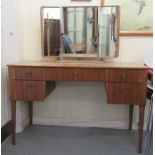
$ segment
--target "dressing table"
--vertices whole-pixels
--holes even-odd
[[[58,60],[59,61],[43,62],[26,62],[8,65],[9,73],[9,85],[11,104],[12,128],[12,143],[15,144],[16,142],[15,134],[16,126],[16,100],[26,101],[29,103],[29,107],[30,125],[32,124],[32,118],[33,116],[32,111],[33,105],[33,101],[42,101],[46,98],[49,93],[53,91],[56,85],[56,81],[89,81],[104,82],[106,85],[106,90],[107,100],[108,104],[122,104],[129,105],[129,130],[133,129],[132,128],[133,108],[134,104],[139,106],[139,138],[138,151],[142,152],[143,127],[144,121],[144,115],[146,100],[146,89],[147,75],[146,68],[143,64],[131,63],[121,63],[85,62],[65,62]]]
[[[56,57],[57,59],[49,61],[45,61],[23,62],[15,64],[8,64],[9,80],[9,86],[11,105],[12,131],[12,144],[16,144],[16,137],[15,133],[16,129],[16,101],[26,101],[29,105],[29,124],[33,125],[33,101],[42,101],[55,89],[57,81],[88,81],[101,82],[105,83],[106,95],[108,104],[124,104],[129,106],[129,130],[132,130],[133,109],[134,105],[139,106],[139,129],[138,148],[138,152],[141,153],[143,144],[143,134],[144,114],[146,102],[146,91],[147,73],[146,68],[143,64],[129,63],[103,62],[102,59],[118,57],[119,53],[119,6],[99,7],[96,6],[92,7],[41,7],[41,27],[42,51],[44,57]]]

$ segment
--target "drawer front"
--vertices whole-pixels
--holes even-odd
[[[107,92],[107,97],[108,103],[113,104],[142,104],[140,103],[141,93],[140,84],[130,83],[108,83],[106,90]]]
[[[25,67],[15,67],[13,71],[13,79],[17,79],[32,80],[43,80],[43,69],[41,68]]]
[[[29,81],[19,80],[15,80],[14,85],[15,89],[14,96],[16,100],[32,101],[42,101],[44,99],[45,95],[45,82],[41,81]]]
[[[134,69],[135,70],[127,69],[109,69],[108,74],[108,81],[111,82],[137,82],[139,81],[138,76],[138,72],[139,74],[138,70]]]
[[[46,68],[45,74],[46,80],[58,80],[62,81],[60,80],[71,81],[106,81],[106,77],[107,73],[106,69],[92,69],[86,68],[88,69],[72,68],[48,68],[47,70]]]

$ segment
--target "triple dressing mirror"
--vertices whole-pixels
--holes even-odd
[[[86,7],[80,6],[78,7],[41,7],[41,16],[42,38],[42,48],[43,56],[53,56],[63,58],[108,58],[117,57],[119,53],[119,16],[119,6],[106,6],[102,7],[94,6]]]

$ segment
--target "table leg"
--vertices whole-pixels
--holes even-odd
[[[138,150],[139,153],[142,153],[143,143],[143,131],[144,119],[145,105],[139,105],[139,137]]]
[[[133,109],[134,105],[129,105],[129,130],[132,130],[132,126],[133,116]]]
[[[29,125],[32,125],[33,121],[33,102],[31,101],[28,102],[29,106]]]
[[[16,101],[15,100],[11,100],[11,130],[12,140],[12,144],[15,145],[16,143]]]

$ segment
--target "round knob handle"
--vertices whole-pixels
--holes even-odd
[[[120,92],[122,92],[122,94],[126,94],[128,92],[124,89]]]
[[[123,78],[121,79],[126,79],[128,77],[125,75],[120,76]]]

